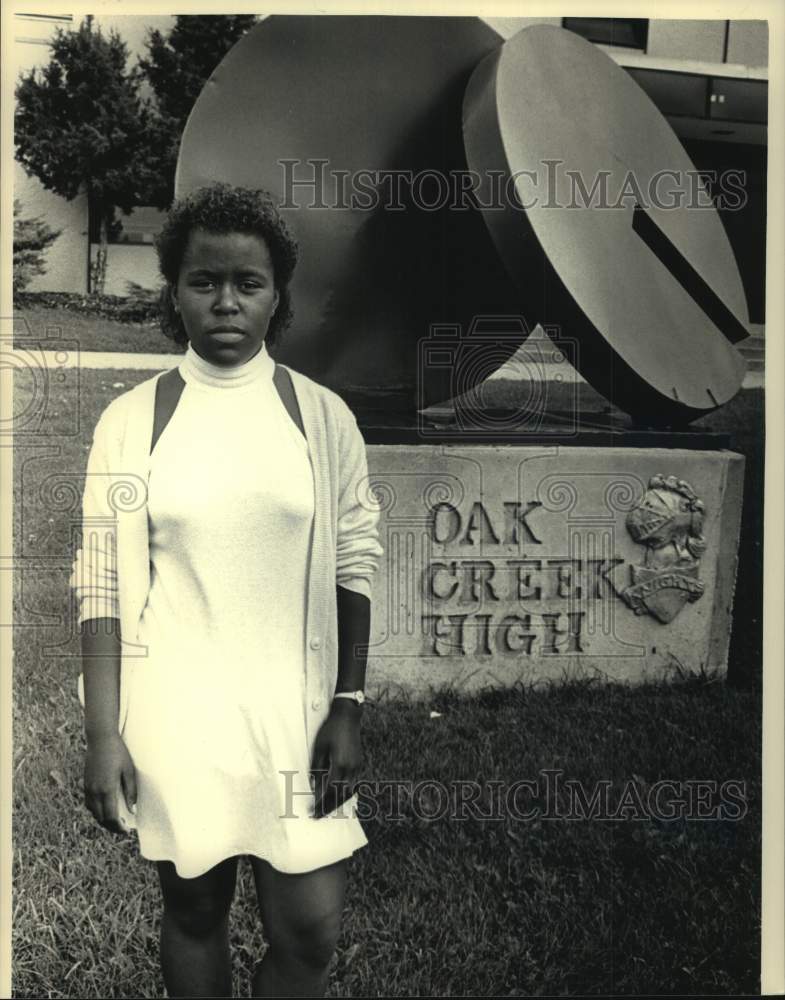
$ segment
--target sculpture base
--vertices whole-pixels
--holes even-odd
[[[562,678],[595,677],[637,683],[706,672],[724,675],[727,665],[743,487],[744,458],[725,449],[657,448],[443,442],[436,444],[367,444],[369,475],[380,514],[380,538],[386,552],[374,581],[368,672],[368,693],[399,688],[424,697],[432,686],[454,685],[460,691]]]

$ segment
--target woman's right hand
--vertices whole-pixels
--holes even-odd
[[[135,768],[129,752],[119,733],[115,732],[102,736],[88,739],[84,773],[85,804],[97,821],[108,830],[118,833],[128,833],[128,828],[120,819],[118,812],[119,795],[124,794],[128,809],[134,813],[137,794]]]

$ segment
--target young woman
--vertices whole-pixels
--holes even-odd
[[[227,927],[239,856],[250,858],[268,949],[254,976],[253,996],[322,996],[339,932],[348,857],[367,841],[354,810],[352,787],[361,766],[360,728],[370,616],[370,581],[379,563],[378,515],[368,489],[364,442],[351,411],[336,393],[273,361],[266,348],[290,320],[289,286],[297,249],[267,194],[214,184],[175,204],[156,245],[166,286],[164,330],[188,347],[178,368],[148,380],[111,401],[96,425],[85,478],[83,540],[70,581],[80,601],[86,738],[85,789],[87,807],[111,831],[137,830],[141,855],[156,862],[163,899],[160,959],[169,996],[231,996],[231,971]]]

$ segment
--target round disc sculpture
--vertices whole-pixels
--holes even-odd
[[[178,197],[213,180],[271,190],[300,245],[301,257],[292,286],[295,320],[275,356],[340,391],[364,393],[383,407],[413,410],[459,396],[479,385],[513,355],[536,323],[559,331],[561,347],[595,389],[627,412],[652,425],[690,420],[727,402],[740,387],[745,365],[733,344],[745,337],[746,306],[741,280],[726,234],[689,158],[665,119],[630,76],[597,47],[566,30],[549,26],[527,27],[506,42],[478,18],[442,17],[267,17],[234,46],[211,77],[193,108],[181,143],[176,182]],[[472,170],[480,183],[473,196],[455,181]],[[532,385],[521,384],[521,398],[532,396]]]
[[[736,262],[719,216],[697,181],[697,172],[667,121],[631,77],[593,44],[568,31],[540,24],[522,30],[477,65],[464,100],[464,139],[469,166],[487,180],[498,170],[514,193],[502,210],[483,213],[502,259],[521,292],[521,307],[529,320],[560,328],[564,337],[576,339],[575,364],[594,387],[627,412],[655,425],[693,419],[729,401],[740,388],[745,366],[733,343],[745,338],[746,302]]]
[[[420,350],[432,324],[451,323],[468,327],[476,312],[517,312],[517,290],[500,263],[482,216],[468,204],[463,211],[434,207],[444,196],[440,181],[466,169],[461,128],[462,101],[467,81],[480,59],[501,44],[501,37],[477,17],[270,16],[237,42],[217,68],[194,106],[181,143],[176,181],[177,196],[215,180],[269,190],[282,204],[282,212],[302,251],[291,290],[295,317],[275,356],[335,389],[364,389],[380,403],[414,412],[419,388],[421,406],[455,396],[451,378],[455,366],[420,365]],[[490,364],[471,373],[480,382],[514,353],[526,332],[506,340]]]

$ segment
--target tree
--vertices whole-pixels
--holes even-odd
[[[13,292],[14,296],[23,291],[34,277],[45,273],[45,253],[48,248],[61,234],[61,230],[54,230],[40,218],[23,218],[20,199],[14,199],[13,210],[14,221],[13,238]]]
[[[153,179],[144,154],[151,135],[150,105],[139,96],[141,77],[138,69],[126,70],[127,47],[114,30],[106,39],[88,15],[77,31],[69,32],[58,29],[51,45],[51,60],[45,68],[21,76],[16,89],[15,139],[17,160],[48,189],[70,200],[85,191],[91,220],[96,224],[99,236],[99,249],[91,272],[90,293],[102,295],[105,281],[108,235],[118,208],[127,214],[136,205],[145,203],[144,192]]]
[[[174,27],[165,35],[157,30],[148,30],[146,45],[148,56],[140,58],[139,65],[155,95],[155,111],[151,123],[151,136],[147,164],[160,180],[148,193],[148,204],[165,209],[171,204],[174,194],[174,179],[180,141],[189,115],[205,83],[229,50],[258,20],[255,15],[219,15],[207,16],[185,15],[176,17]]]

